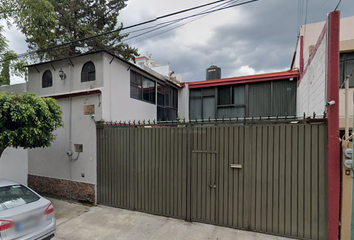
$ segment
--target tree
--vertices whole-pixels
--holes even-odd
[[[126,6],[126,0],[64,0],[60,1],[54,0],[49,0],[54,7],[57,15],[58,26],[55,30],[56,38],[51,41],[50,45],[53,46],[63,43],[73,41],[114,30],[118,28],[118,21],[119,11]],[[72,44],[67,48],[52,53],[55,58],[71,55],[79,54],[86,51],[106,49],[126,59],[130,59],[135,56],[138,56],[137,49],[129,47],[127,44],[122,43],[122,39],[129,35],[120,35],[120,31],[116,31],[116,32],[106,35],[90,39],[84,42],[76,42]],[[122,23],[119,27],[123,27]]]
[[[11,50],[7,50],[0,58],[1,62],[0,81],[0,86],[3,85],[10,85],[10,75],[23,76],[23,74],[28,70],[24,67],[27,63],[24,59],[20,60],[17,58],[17,54],[15,52]]]
[[[57,103],[55,99],[38,97],[32,93],[17,94],[5,92],[0,92],[0,156],[5,149],[11,146],[16,148],[18,147],[29,148],[48,147],[55,139],[53,131],[64,126],[62,119],[62,109]]]
[[[69,42],[73,42],[71,45],[50,50],[39,56],[40,58],[55,59],[61,58],[78,54],[88,51],[105,49],[110,51],[127,59],[138,56],[137,49],[132,48],[121,41],[129,35],[120,35],[120,31],[116,31],[107,35],[96,37],[86,41],[79,42],[76,40],[111,31],[123,26],[122,24],[118,25],[118,21],[119,11],[126,6],[126,0],[63,0],[59,1],[55,0],[0,0],[3,9],[2,17],[6,19],[13,19],[16,26],[26,37],[27,44],[31,50],[40,50],[55,46]],[[11,25],[11,20],[7,22]]]
[[[0,86],[3,85],[10,85],[10,74],[12,74],[18,76],[23,76],[23,74],[26,71],[24,67],[26,65],[26,61],[22,59],[23,60],[19,60],[16,53],[14,51],[8,50],[8,47],[7,42],[4,36],[2,34],[3,28],[0,24]]]

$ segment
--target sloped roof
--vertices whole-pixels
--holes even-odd
[[[298,71],[296,70],[290,70],[286,71],[280,72],[261,74],[253,75],[237,77],[208,80],[193,82],[185,82],[188,84],[190,89],[195,88],[200,88],[218,86],[229,85],[246,83],[255,82],[260,82],[269,81],[280,80],[288,78],[297,78],[298,76]]]

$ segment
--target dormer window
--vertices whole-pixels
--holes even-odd
[[[81,82],[95,81],[95,66],[93,62],[89,61],[90,62],[86,62],[83,66],[81,74]]]
[[[53,85],[53,83],[52,74],[50,70],[46,70],[43,74],[42,79],[42,88],[52,87]]]

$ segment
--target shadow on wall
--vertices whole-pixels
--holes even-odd
[[[2,178],[18,182],[27,185],[28,165],[28,150],[25,150],[21,148],[16,149],[14,148],[6,148],[1,157],[0,158],[0,178]]]

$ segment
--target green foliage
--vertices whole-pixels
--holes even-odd
[[[44,49],[48,47],[48,43],[55,38],[54,30],[57,25],[57,16],[55,12],[52,4],[46,0],[16,0],[17,4],[18,12],[12,15],[15,23],[18,29],[24,34],[29,45],[30,50]]]
[[[7,48],[8,44],[7,46],[7,42],[5,38],[2,34],[3,28],[4,27],[0,25],[0,54],[4,52]]]
[[[0,18],[7,20],[7,25],[10,26],[13,24],[24,34],[30,50],[38,50],[42,49],[47,48],[50,41],[55,37],[54,33],[54,29],[57,25],[57,20],[55,11],[52,4],[47,0],[0,0],[0,11],[2,11],[2,14],[0,14]]]
[[[57,103],[55,99],[49,98],[42,98],[30,93],[18,94],[4,92],[0,92],[0,150],[11,146],[16,148],[19,147],[27,148],[48,147],[55,139],[53,132],[56,129],[64,126],[62,119],[62,109]]]
[[[10,85],[10,66],[11,60],[9,59],[16,59],[17,57],[16,53],[12,51],[6,51],[2,56],[2,58],[0,58],[4,61],[1,63],[0,82],[0,86],[3,85]]]
[[[20,77],[24,74],[26,70],[24,67],[27,63],[25,60],[19,60],[16,53],[14,51],[8,50],[8,47],[7,42],[5,38],[1,33],[4,27],[0,26],[0,86],[3,85],[10,85],[10,74],[13,74]]]
[[[118,22],[119,11],[126,6],[126,0],[64,0],[60,1],[54,0],[48,0],[53,5],[57,15],[58,26],[55,29],[55,34],[56,38],[51,41],[50,45],[54,46],[63,43],[77,40],[117,29],[119,27]],[[120,35],[120,31],[117,32],[88,40],[84,42],[75,42],[67,48],[62,48],[59,50],[51,51],[50,55],[54,59],[82,53],[88,51],[104,49],[108,50],[126,59],[130,59],[135,56],[138,56],[137,49],[131,47],[126,44],[122,43],[122,39],[128,35]]]
[[[88,37],[98,34],[108,32],[117,29],[119,26],[118,21],[119,11],[126,6],[126,0],[63,0],[59,1],[55,0],[0,0],[0,17],[7,20],[8,25],[12,25],[12,21],[25,36],[30,50],[39,50]],[[42,60],[46,58],[50,60],[57,59],[74,55],[89,51],[105,49],[121,56],[126,59],[130,59],[138,55],[136,48],[133,48],[126,44],[122,43],[122,39],[129,35],[120,35],[120,30],[111,34],[95,38],[82,42],[76,42],[67,47],[63,47],[44,52],[39,52],[34,58],[38,57]],[[121,23],[120,27],[124,26]]]

